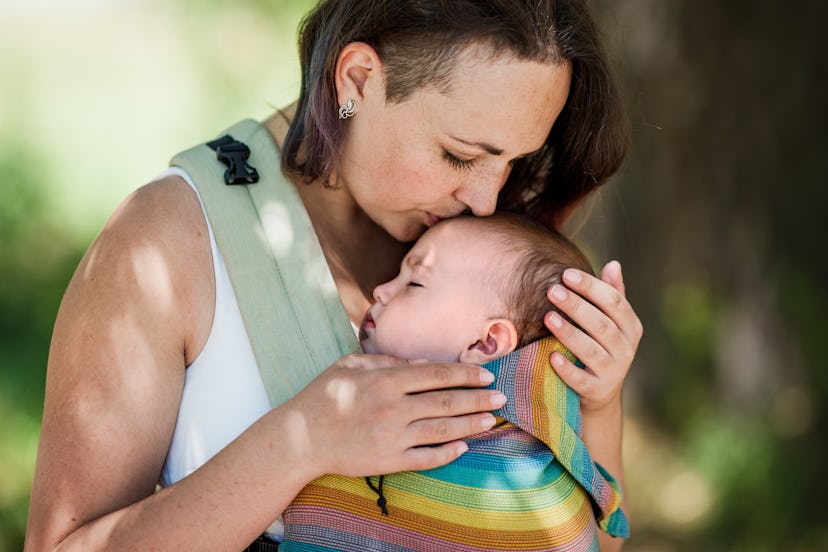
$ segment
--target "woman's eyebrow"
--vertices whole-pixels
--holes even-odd
[[[470,146],[476,147],[485,151],[493,155],[498,156],[502,154],[504,150],[485,142],[477,142],[469,141],[449,134],[449,137],[457,141]]]

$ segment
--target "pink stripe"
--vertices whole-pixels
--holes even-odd
[[[328,527],[335,531],[348,533],[398,546],[424,550],[448,550],[459,552],[480,552],[484,550],[496,550],[489,545],[482,547],[463,544],[390,525],[383,522],[323,507],[311,506],[291,506],[291,524],[322,526]],[[557,547],[538,549],[553,552],[582,552],[588,550],[595,536],[596,524],[591,515],[583,530],[571,541]],[[475,529],[465,529],[461,531],[471,538]],[[519,542],[521,532],[515,532],[515,540]],[[501,549],[508,551],[514,547]]]
[[[518,358],[515,383],[515,388],[514,397],[516,414],[521,422],[532,423],[532,427],[522,428],[530,433],[535,434],[532,416],[532,409],[531,400],[532,396],[533,374],[534,361],[537,356],[538,342],[533,342],[522,350]]]

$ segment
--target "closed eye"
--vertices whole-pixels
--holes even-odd
[[[476,160],[472,159],[465,160],[457,157],[451,153],[444,149],[443,154],[443,158],[452,168],[463,171],[467,171],[471,170]]]

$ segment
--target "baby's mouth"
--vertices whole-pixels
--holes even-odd
[[[374,329],[376,325],[372,315],[370,311],[366,313],[359,330],[359,340],[362,341],[368,338],[367,331],[369,329]]]

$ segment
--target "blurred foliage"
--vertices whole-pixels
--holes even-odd
[[[40,421],[45,377],[45,367],[51,329],[60,298],[80,255],[78,248],[67,242],[61,230],[46,210],[46,178],[51,168],[31,146],[4,140],[8,146],[0,151],[0,174],[3,178],[0,206],[0,284],[0,408],[0,464],[3,468],[0,472],[0,550],[21,550]]]
[[[821,472],[828,463],[825,403],[828,391],[823,350],[828,333],[826,320],[828,267],[818,228],[828,206],[828,190],[822,183],[826,175],[825,78],[815,70],[823,63],[815,39],[827,13],[825,3],[807,2],[792,10],[772,2],[627,0],[623,3],[597,3],[625,85],[633,131],[633,146],[625,166],[607,192],[588,234],[624,266],[628,293],[644,323],[645,334],[628,387],[627,410],[631,420],[626,457],[635,531],[627,549],[677,551],[694,550],[799,551],[828,549],[828,529],[823,504],[828,488]],[[638,441],[658,443],[646,448]]]
[[[806,2],[795,10],[770,1],[600,0],[595,3],[624,84],[633,126],[633,147],[624,169],[602,193],[581,238],[599,261],[618,258],[624,267],[627,291],[647,330],[627,387],[625,453],[634,532],[626,551],[828,551],[828,523],[824,518],[828,380],[823,351],[828,335],[828,261],[818,228],[827,211],[825,94],[818,38],[828,7]],[[0,303],[0,552],[22,548],[41,412],[49,338],[60,298],[81,255],[119,200],[160,171],[173,153],[211,136],[241,117],[262,118],[296,96],[296,24],[313,0],[183,1],[122,0],[115,2],[39,0],[0,6]]]

